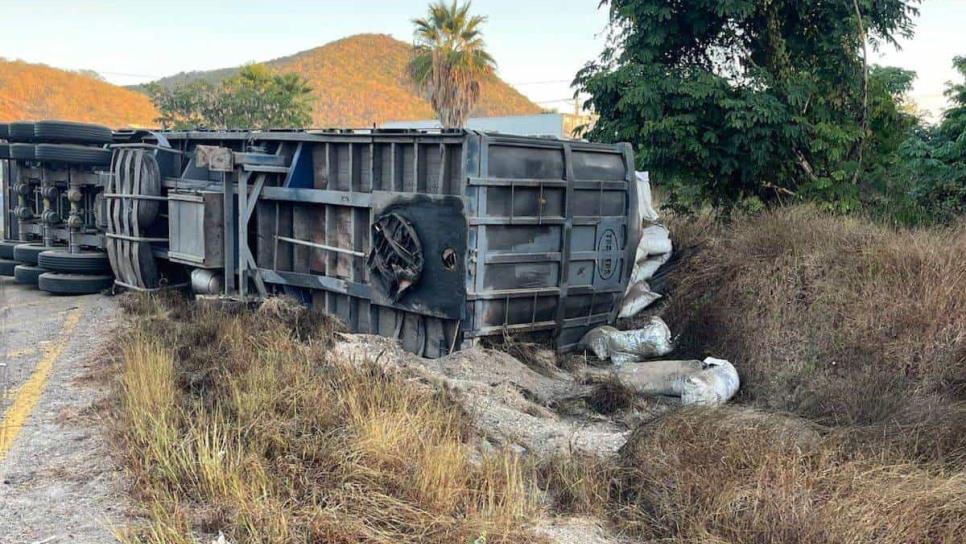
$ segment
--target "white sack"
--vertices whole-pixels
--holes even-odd
[[[726,360],[709,357],[704,360],[705,368],[684,380],[681,396],[683,405],[692,405],[690,404],[713,406],[724,404],[736,394],[740,384],[736,369],[730,362]]]
[[[640,394],[649,395],[659,395],[680,397],[683,391],[685,380],[695,374],[702,371],[705,367],[704,363],[699,360],[663,360],[661,361],[652,361],[622,365],[613,370],[614,374],[621,383]]]
[[[653,222],[658,219],[658,215],[656,211],[653,207],[650,187],[649,182],[649,172],[636,171],[635,177],[638,187],[637,195],[638,197],[638,208],[642,219],[645,223],[649,222]]]
[[[629,291],[632,284],[651,279],[660,267],[669,260],[671,253],[651,257],[638,262],[634,268],[630,277],[628,291]]]
[[[660,224],[655,223],[644,226],[639,244],[636,251],[635,263],[640,263],[649,256],[670,253],[673,249],[667,228]]]
[[[654,317],[641,329],[622,331],[610,326],[602,326],[594,328],[584,335],[580,342],[580,346],[591,350],[601,360],[610,359],[612,363],[619,365],[628,362],[640,361],[646,358],[664,355],[672,350],[671,332],[665,323],[658,317]]]
[[[635,252],[635,260],[631,275],[621,303],[619,318],[628,318],[634,316],[662,296],[652,291],[647,282],[670,257],[673,248],[667,228],[657,223],[658,215],[651,202],[651,194],[647,172],[635,172],[638,185],[638,206],[643,223],[642,235]]]
[[[655,301],[661,297],[661,295],[651,290],[649,284],[645,281],[630,283],[621,303],[619,318],[628,318],[636,315]]]
[[[717,406],[725,403],[735,395],[739,387],[739,380],[735,367],[728,361],[709,357],[704,360],[669,360],[636,362],[615,367],[611,372],[622,384],[639,394],[681,397],[682,405],[694,405]]]

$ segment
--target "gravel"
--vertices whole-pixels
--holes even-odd
[[[56,297],[14,283],[4,277],[0,282],[0,307],[5,308],[0,319],[0,345],[3,349],[6,368],[0,370],[0,392],[6,387],[8,393],[0,408],[0,417],[6,413],[18,388],[32,375],[47,346],[60,341],[66,316],[74,310],[80,313],[78,324],[69,336],[37,403],[8,454],[0,462],[0,542],[98,543],[115,542],[111,529],[126,525],[129,509],[123,472],[113,463],[101,420],[106,390],[104,383],[89,378],[97,346],[112,328],[117,313],[114,299],[98,295],[74,297]]]

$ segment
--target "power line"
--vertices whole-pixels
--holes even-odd
[[[565,79],[563,80],[549,80],[541,81],[519,82],[510,82],[511,85],[516,86],[536,85],[541,84],[567,83],[572,83],[572,80]]]
[[[537,101],[533,102],[537,104],[551,103],[568,102],[572,102],[576,100],[581,100],[578,98],[574,98],[570,97],[572,98],[566,98],[549,100]]]
[[[155,75],[118,72],[95,70],[90,70],[99,74],[106,75],[122,76],[131,77],[141,77],[148,78],[159,79],[166,76]]]

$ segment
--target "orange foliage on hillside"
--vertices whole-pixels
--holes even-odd
[[[89,76],[54,68],[44,65],[0,59],[0,122],[27,120],[56,119],[98,123],[117,128],[133,126],[138,127],[153,127],[158,113],[148,97],[140,93],[104,82]]]
[[[360,34],[332,42],[324,46],[266,63],[280,72],[295,72],[307,79],[317,97],[313,120],[317,126],[339,126],[366,127],[392,120],[416,120],[436,117],[429,102],[419,94],[406,73],[406,66],[411,56],[411,46],[388,35]],[[495,77],[483,85],[480,102],[474,115],[486,116],[539,113],[540,108],[504,82]]]
[[[368,127],[392,120],[430,119],[436,117],[429,103],[412,84],[405,70],[411,54],[411,45],[382,34],[360,34],[332,42],[323,46],[264,63],[277,71],[298,73],[309,82],[315,97],[313,124],[317,127]],[[147,96],[133,89],[118,87],[85,75],[36,64],[0,59],[0,122],[19,120],[59,119],[101,123],[116,128],[127,126],[148,127],[157,126],[158,113]],[[541,113],[541,108],[494,75],[482,85],[480,101],[473,116],[490,116]],[[168,86],[199,79],[219,81],[237,73],[237,69],[223,69],[207,72],[192,72],[161,79],[157,83]]]
[[[344,127],[363,128],[393,120],[414,120],[436,118],[430,104],[415,88],[405,70],[412,51],[411,45],[386,35],[376,34],[359,34],[335,41],[316,48],[264,63],[279,72],[295,72],[308,81],[316,98],[312,123],[318,127]],[[506,83],[495,76],[482,85],[480,101],[473,116],[490,116],[540,113],[542,109]],[[234,75],[238,70],[224,69],[207,72],[193,72],[169,77],[158,81],[164,87],[201,79],[215,82]]]

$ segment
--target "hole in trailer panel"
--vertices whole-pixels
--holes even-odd
[[[446,270],[451,271],[455,271],[457,267],[456,251],[451,248],[447,248],[443,250],[441,257],[443,265]]]

